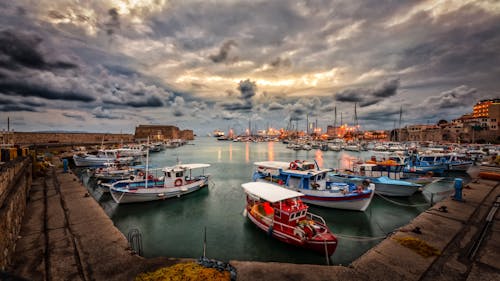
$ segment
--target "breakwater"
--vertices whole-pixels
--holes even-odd
[[[4,270],[11,261],[15,248],[17,238],[21,228],[21,223],[25,213],[28,197],[32,182],[32,165],[30,157],[19,157],[0,166],[0,249],[3,249],[0,253],[0,270]]]

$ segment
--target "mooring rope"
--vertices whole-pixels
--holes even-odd
[[[364,241],[362,242],[368,241],[372,241],[384,239],[388,237],[389,236],[380,236],[376,237],[368,236],[357,236],[351,235],[337,234],[336,232],[335,236],[343,239],[355,241]]]
[[[429,203],[415,204],[406,204],[395,201],[388,198],[380,194],[376,193],[376,195],[380,196],[382,198],[387,201],[397,205],[408,207],[416,207],[427,206],[431,205]]]

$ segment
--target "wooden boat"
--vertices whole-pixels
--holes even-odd
[[[301,201],[300,197],[304,196],[304,194],[274,185],[269,183],[251,182],[241,184],[246,194],[246,202],[245,215],[259,228],[273,237],[283,242],[302,247],[330,256],[333,254],[337,246],[337,240],[327,226],[323,218],[317,215],[308,212],[308,206]]]
[[[208,185],[209,175],[205,175],[203,171],[201,175],[194,176],[191,170],[198,169],[203,169],[210,166],[209,164],[181,164],[171,167],[167,167],[162,169],[157,169],[144,173],[140,173],[136,176],[131,176],[130,179],[118,181],[108,186],[113,199],[117,204],[127,203],[142,202],[158,200],[174,197],[178,197],[198,190],[203,187]],[[161,176],[155,175],[160,170]]]
[[[363,185],[359,184],[331,181],[327,174],[333,170],[329,169],[320,169],[315,162],[302,161],[296,160],[292,162],[268,161],[254,163],[256,168],[253,175],[253,180],[255,181],[272,183],[304,194],[303,201],[312,204],[320,206],[341,209],[364,211],[369,205],[374,195],[375,185],[367,182]]]

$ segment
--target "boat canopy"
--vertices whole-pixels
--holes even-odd
[[[290,162],[276,161],[264,161],[260,162],[254,162],[254,166],[258,166],[271,169],[288,169],[290,165]]]
[[[249,182],[242,184],[242,186],[246,193],[258,197],[267,201],[273,203],[292,198],[296,198],[297,197],[305,195],[295,191],[280,187],[276,185],[268,183],[260,182]]]
[[[182,164],[171,167],[167,167],[162,170],[166,172],[168,171],[187,170],[197,169],[201,168],[205,168],[210,167],[210,164],[192,163],[194,164]]]

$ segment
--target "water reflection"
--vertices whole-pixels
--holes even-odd
[[[174,153],[179,155],[184,163],[208,163],[212,165],[207,171],[213,176],[209,187],[188,195],[157,202],[117,205],[108,194],[103,194],[95,185],[95,181],[84,181],[90,192],[111,218],[116,226],[126,235],[131,228],[138,228],[143,236],[143,249],[147,257],[163,256],[195,258],[201,256],[203,228],[207,227],[207,248],[210,257],[225,260],[248,260],[319,264],[325,264],[324,256],[313,253],[281,242],[268,236],[241,214],[245,204],[245,196],[240,184],[252,180],[253,162],[260,161],[273,161],[316,160],[320,166],[327,168],[351,168],[355,157],[367,156],[363,153],[324,151],[317,150],[305,151],[296,151],[288,149],[282,143],[258,143],[220,142],[210,138],[200,138],[193,142],[195,146],[187,145],[179,148],[150,155],[150,162],[158,167],[175,165],[175,158],[170,156]],[[348,264],[381,240],[370,241],[348,240],[347,236],[379,237],[407,223],[427,207],[416,208],[404,207],[389,203],[376,196],[366,212],[354,212],[311,206],[312,212],[321,215],[334,233],[339,235],[339,246],[331,258],[335,264]],[[398,202],[412,205],[426,202],[421,193],[406,199],[398,199]]]
[[[318,150],[315,151],[315,159],[319,167],[323,167],[323,156],[322,151],[318,149]]]
[[[249,142],[246,142],[245,145],[245,162],[248,163],[250,162],[250,151]]]
[[[268,142],[267,148],[268,152],[268,161],[274,161],[274,142]]]

